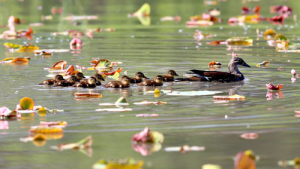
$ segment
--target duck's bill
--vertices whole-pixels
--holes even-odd
[[[176,72],[175,75],[175,76],[179,76]]]
[[[247,67],[252,67],[249,65],[245,62],[241,65]]]

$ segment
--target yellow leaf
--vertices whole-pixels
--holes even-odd
[[[151,8],[150,10],[150,5],[147,3],[143,4],[143,5],[139,10],[132,14],[132,16],[139,17],[143,17],[151,15],[150,14]]]
[[[34,106],[34,102],[31,98],[27,97],[25,97],[21,99],[19,104],[20,104],[21,109],[24,110],[28,110],[26,109],[32,110]]]

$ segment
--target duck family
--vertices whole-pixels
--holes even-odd
[[[185,73],[186,78],[173,78],[178,75],[175,70],[170,70],[164,75],[158,75],[151,79],[147,78],[142,72],[137,72],[134,77],[129,77],[126,75],[120,77],[118,81],[111,81],[106,83],[102,85],[101,81],[105,81],[103,74],[97,72],[95,75],[89,78],[85,78],[82,72],[75,71],[66,79],[61,75],[57,75],[52,79],[48,79],[43,81],[38,85],[53,85],[53,87],[59,86],[66,87],[70,86],[75,87],[90,88],[94,88],[101,85],[106,88],[129,88],[131,83],[133,84],[137,84],[137,86],[162,86],[164,82],[171,82],[176,81],[174,82],[187,81],[196,81],[219,82],[236,82],[244,80],[244,76],[237,67],[239,66],[250,67],[244,60],[233,53],[230,61],[228,65],[228,72],[216,71],[199,70],[195,69],[189,71],[192,71],[186,74]]]

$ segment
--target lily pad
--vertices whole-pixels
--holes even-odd
[[[98,162],[94,164],[92,168],[95,169],[141,169],[143,165],[143,161],[137,161],[132,158],[127,158],[129,159],[113,160],[104,160],[102,159],[98,161]]]
[[[253,39],[252,39],[248,37],[233,37],[226,40],[226,42],[230,45],[251,45],[253,43]]]

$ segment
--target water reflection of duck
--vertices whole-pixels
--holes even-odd
[[[163,77],[164,76],[158,75],[152,80],[145,80],[142,82],[137,85],[139,86],[162,86],[163,84]]]
[[[195,69],[190,71],[194,73],[193,74],[192,77],[184,78],[179,78],[175,80],[178,81],[207,81],[212,82],[210,81],[225,82],[235,82],[244,80],[244,75],[239,71],[238,67],[239,65],[247,67],[251,67],[241,58],[237,57],[234,56],[236,56],[233,52],[232,58],[229,63],[228,66],[229,72],[213,71],[195,70]]]
[[[147,78],[142,72],[138,72],[136,73],[134,78],[130,78],[130,83],[138,83],[142,82],[143,78]]]
[[[49,79],[45,80],[38,84],[41,85],[53,85],[55,82],[64,80],[63,76],[61,75],[56,75],[56,77],[55,75],[53,79]]]
[[[103,85],[104,87],[109,88],[126,88],[130,87],[130,78],[128,76],[124,76],[120,78],[120,81],[111,81]]]

